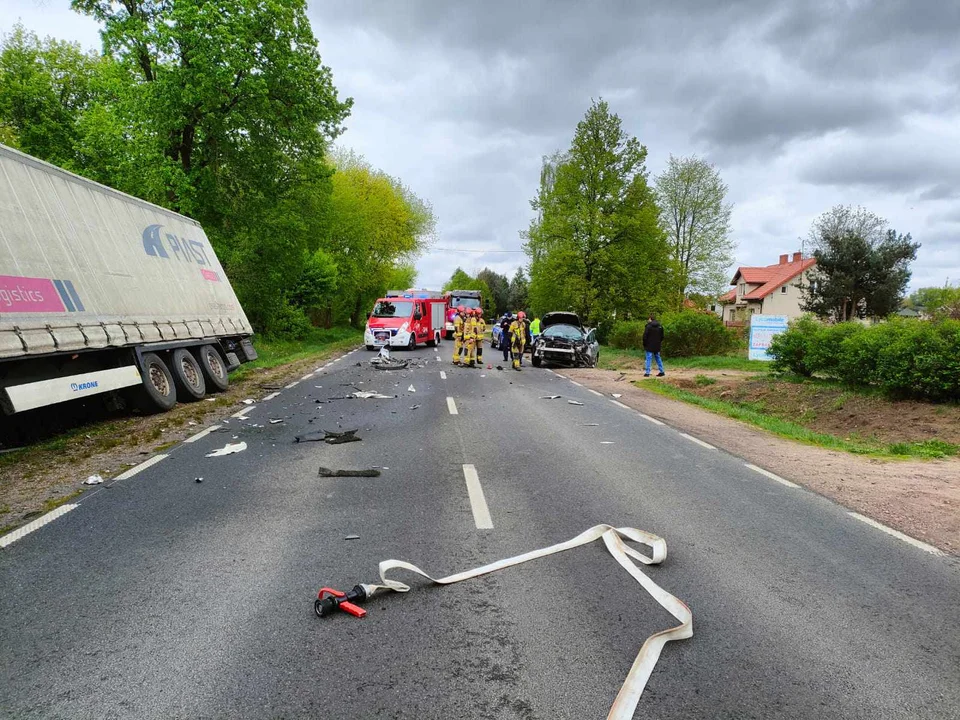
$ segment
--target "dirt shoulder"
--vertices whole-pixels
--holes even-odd
[[[960,459],[920,461],[916,460],[883,460],[810,446],[779,438],[759,429],[681,402],[669,399],[634,386],[631,381],[641,379],[643,373],[627,371],[623,380],[617,381],[622,372],[602,370],[568,370],[565,374],[606,395],[621,394],[620,402],[713,444],[752,463],[800,484],[849,508],[956,555],[960,555]],[[739,374],[735,371],[708,371],[710,375]],[[704,371],[686,371],[691,377]]]
[[[94,422],[56,439],[37,444],[22,451],[0,455],[0,535],[77,496],[89,487],[82,482],[93,474],[109,479],[161,452],[244,407],[243,399],[259,400],[313,369],[330,358],[344,354],[350,343],[338,343],[313,356],[270,369],[255,368],[231,384],[227,391],[198,402],[179,404],[167,413]]]

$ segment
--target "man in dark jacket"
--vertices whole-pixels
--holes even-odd
[[[512,322],[512,315],[509,311],[503,317],[500,324],[501,332],[499,343],[499,347],[502,351],[503,355],[503,361],[508,362],[512,339],[510,331],[510,326]]]
[[[662,377],[665,375],[660,354],[664,335],[664,330],[661,324],[657,321],[653,315],[650,315],[643,334],[643,344],[646,355],[644,377],[650,377],[651,371],[651,361],[655,357],[659,372],[657,377]]]

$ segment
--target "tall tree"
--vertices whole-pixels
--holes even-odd
[[[669,239],[672,257],[677,267],[677,283],[680,301],[689,293],[720,295],[728,281],[727,269],[734,261],[735,244],[730,235],[730,222],[732,205],[726,202],[727,187],[714,166],[697,157],[677,158],[671,155],[666,170],[655,178],[656,195],[660,209],[660,221]]]
[[[490,290],[492,302],[493,314],[498,317],[505,313],[509,308],[509,298],[510,280],[505,276],[495,272],[489,268],[485,268],[477,274],[477,279],[483,281],[487,285]]]
[[[522,268],[518,268],[514,276],[510,282],[508,292],[508,302],[509,308],[513,311],[527,310],[528,300],[528,282]]]
[[[545,160],[539,191],[531,206],[538,214],[526,234],[525,250],[530,257],[530,303],[537,313],[561,309],[575,310],[586,323],[608,329],[614,320],[665,308],[674,285],[673,269],[664,235],[658,223],[659,210],[647,181],[646,148],[623,130],[621,120],[603,100],[594,102],[578,125],[568,151]]]
[[[903,235],[890,228],[885,220],[863,208],[838,205],[818,218],[811,227],[810,238],[817,264],[810,273],[810,284],[802,289],[804,310],[839,321],[870,317],[883,317],[893,312],[899,307],[911,275],[909,266],[921,244],[913,242],[910,234]]]

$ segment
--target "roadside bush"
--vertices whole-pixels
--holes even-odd
[[[811,364],[810,352],[818,334],[826,327],[811,316],[806,315],[790,322],[788,330],[774,337],[768,350],[769,355],[774,358],[772,364],[773,370],[780,372],[790,372],[804,376],[810,376],[815,371]]]
[[[690,311],[664,314],[660,321],[664,327],[664,339],[662,351],[665,357],[685,357],[724,354],[737,348],[737,336],[725,327],[721,319],[712,313]],[[615,348],[642,350],[645,321],[628,321],[618,323],[610,334],[609,343]]]
[[[643,349],[642,337],[646,323],[641,321],[624,321],[616,324],[609,335],[609,344],[614,347],[620,349]]]
[[[926,321],[893,320],[868,327],[855,323],[843,323],[831,326],[824,325],[810,318],[802,318],[793,322],[787,332],[777,335],[769,351],[774,357],[774,369],[809,376],[814,374],[838,380],[853,386],[874,386],[895,397],[910,397],[938,401],[960,399],[960,320]]]

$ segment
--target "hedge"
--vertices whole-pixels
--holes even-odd
[[[774,358],[774,369],[810,376],[814,374],[838,380],[853,386],[876,386],[892,397],[910,397],[935,401],[960,400],[960,321],[947,319],[936,321],[897,319],[871,326],[849,323],[826,325],[806,317],[791,323],[787,331],[775,337],[769,351]]]
[[[714,314],[694,311],[666,313],[660,320],[664,328],[664,338],[662,352],[666,357],[683,357],[724,354],[736,348],[737,344],[737,335],[725,327],[721,319]],[[627,321],[617,323],[611,332],[609,341],[613,348],[643,350],[642,339],[646,321]]]

